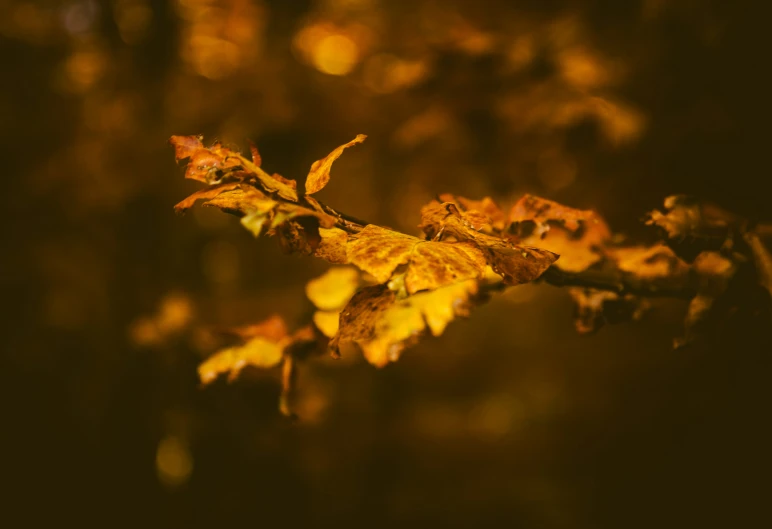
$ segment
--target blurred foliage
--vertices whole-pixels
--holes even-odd
[[[762,60],[768,21],[758,13],[763,4],[600,0],[554,1],[208,0],[0,0],[0,58],[0,140],[5,147],[3,209],[3,383],[11,515],[23,515],[29,524],[76,519],[81,525],[129,524],[180,527],[266,523],[369,526],[408,525],[550,527],[759,526],[769,467],[766,427],[770,343],[735,320],[715,342],[673,353],[670,349],[685,302],[657,302],[648,320],[577,338],[570,323],[571,302],[549,287],[518,286],[386,370],[377,371],[353,356],[327,360],[297,375],[308,389],[294,397],[302,423],[289,424],[273,406],[281,386],[274,375],[251,372],[233,385],[218,382],[199,392],[196,365],[217,346],[204,324],[230,328],[280,313],[293,322],[308,318],[316,309],[302,302],[305,282],[325,271],[321,263],[284,256],[269,242],[255,239],[234,220],[204,208],[181,219],[169,207],[195,188],[176,176],[166,140],[173,134],[204,134],[230,145],[258,144],[266,171],[297,178],[335,146],[364,131],[370,138],[336,162],[335,179],[319,194],[352,215],[416,234],[420,208],[439,191],[476,198],[491,195],[509,204],[526,191],[601,213],[615,231],[647,238],[637,219],[674,193],[697,195],[751,220],[770,221],[766,147],[769,89]]]

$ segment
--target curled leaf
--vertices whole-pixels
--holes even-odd
[[[261,160],[258,153],[256,161],[250,160],[240,154],[224,146],[218,142],[207,148],[203,144],[200,137],[194,136],[171,136],[170,143],[174,146],[176,159],[180,161],[187,160],[185,177],[209,184],[215,184],[227,181],[234,181],[258,184],[263,190],[269,193],[275,193],[283,199],[297,202],[298,198],[295,181],[286,179],[278,175],[270,175],[259,167]],[[253,158],[257,151],[253,150]]]
[[[333,162],[339,158],[345,149],[353,145],[363,142],[367,136],[359,133],[354,139],[347,143],[338,147],[329,154],[325,158],[315,161],[312,165],[306,181],[305,188],[307,195],[314,194],[326,186],[330,179],[330,172]]]
[[[404,349],[418,341],[420,337],[428,332],[435,336],[442,334],[449,323],[457,317],[468,315],[478,292],[478,281],[468,280],[426,292],[422,292],[399,300],[397,295],[384,284],[361,289],[341,312],[339,331],[330,344],[336,353],[346,344],[354,344],[360,348],[368,361],[379,368],[397,360]]]
[[[682,195],[674,195],[666,198],[664,202],[664,213],[656,210],[649,213],[645,224],[659,227],[667,235],[667,242],[679,256],[688,262],[692,262],[701,251],[716,251],[732,245],[733,229],[741,224],[741,219],[711,204],[702,202],[693,197]]]

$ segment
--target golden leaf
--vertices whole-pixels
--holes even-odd
[[[601,217],[591,210],[581,210],[565,206],[553,201],[531,195],[524,195],[512,208],[510,214],[510,232],[515,233],[521,243],[542,247],[557,253],[561,256],[556,266],[563,271],[575,273],[581,272],[603,259],[603,248],[611,236],[610,230]]]
[[[205,205],[218,207],[224,211],[242,216],[241,223],[257,237],[266,231],[274,230],[287,222],[304,218],[312,218],[317,219],[318,225],[327,228],[332,228],[335,224],[334,217],[293,203],[281,202],[269,198],[263,193],[251,185],[239,183],[226,183],[213,186],[195,193],[175,206],[176,212],[183,212],[192,206],[197,200],[206,200]]]
[[[340,311],[325,311],[319,310],[314,313],[312,318],[315,326],[323,335],[329,338],[333,338],[337,334],[339,327],[339,323]]]
[[[606,239],[611,235],[606,223],[592,210],[581,210],[565,206],[553,201],[532,195],[526,194],[513,206],[510,212],[509,221],[513,223],[532,221],[538,226],[540,232],[549,229],[547,223],[552,222],[560,223],[571,232],[575,232],[582,228],[588,231],[597,232],[594,238]]]
[[[431,230],[437,229],[434,240],[446,234],[460,241],[471,243],[481,251],[486,263],[510,285],[522,284],[535,280],[558,259],[558,255],[550,251],[535,247],[517,245],[506,239],[476,231],[468,218],[464,217],[453,203],[444,203],[435,206],[431,204],[422,210],[422,227]],[[443,209],[445,213],[444,219],[442,215]]]
[[[306,286],[306,294],[308,298],[318,309],[326,311],[340,310],[350,299],[353,296],[359,285],[359,272],[355,268],[349,267],[332,267],[321,276],[308,282]]]
[[[687,264],[675,255],[672,249],[662,244],[657,244],[651,247],[639,246],[612,248],[608,248],[607,253],[616,263],[617,268],[624,272],[632,274],[639,278],[648,280],[671,278],[677,276],[684,276],[690,272]]]
[[[350,301],[341,313],[338,333],[330,344],[336,353],[347,344],[355,344],[362,350],[366,359],[375,366],[381,367],[390,362],[396,361],[404,348],[415,343],[426,331],[438,337],[454,318],[468,315],[478,289],[478,281],[468,280],[400,299],[384,284],[361,289]]]
[[[412,294],[420,290],[431,289],[468,279],[482,277],[486,263],[483,253],[471,243],[451,243],[427,241],[374,225],[368,225],[359,233],[350,238],[347,249],[348,261],[371,275],[380,283],[388,281],[399,266],[406,265],[405,284],[408,293]]]
[[[347,256],[347,251],[348,233],[338,227],[328,229],[320,227],[319,232],[321,239],[320,243],[314,251],[314,255],[333,264],[346,264],[349,262]]]
[[[331,339],[337,332],[338,328],[339,313],[355,293],[360,284],[360,272],[354,267],[333,267],[321,276],[310,281],[306,286],[306,295],[318,309],[313,316],[313,321],[317,329],[324,335]]]
[[[280,197],[294,202],[298,202],[297,187],[296,181],[286,179],[278,175],[270,175],[259,167],[261,161],[258,154],[254,162],[234,151],[217,143],[208,148],[204,147],[199,136],[171,136],[170,143],[174,146],[176,159],[180,161],[187,159],[186,178],[197,180],[208,184],[215,184],[227,180],[233,180],[241,182],[257,182],[266,192],[275,193]]]
[[[603,258],[600,247],[591,243],[584,237],[577,237],[561,226],[553,226],[545,233],[540,236],[535,233],[519,240],[524,244],[537,245],[560,255],[560,259],[554,264],[560,269],[567,272],[576,273],[581,272],[598,262]]]
[[[305,184],[306,194],[310,195],[317,192],[326,186],[330,179],[330,172],[333,162],[339,158],[345,149],[353,145],[363,142],[367,136],[359,133],[352,141],[338,147],[329,154],[325,158],[315,161],[312,165]]]
[[[310,326],[304,327],[290,335],[282,318],[278,315],[274,315],[259,323],[230,330],[227,334],[232,334],[244,340],[244,344],[228,347],[220,350],[201,363],[198,369],[200,379],[204,385],[211,383],[221,374],[228,374],[229,381],[234,380],[246,366],[251,366],[261,368],[270,368],[279,364],[283,358],[297,353],[299,349],[308,347],[316,342],[316,338]]]

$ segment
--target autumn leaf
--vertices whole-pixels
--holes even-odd
[[[474,213],[483,215],[487,218],[487,222],[496,232],[500,232],[505,229],[507,222],[507,217],[492,198],[486,197],[480,200],[469,199],[461,196],[455,196],[447,194],[441,194],[439,197],[441,202],[453,202],[460,206],[461,211],[470,214]]]
[[[320,310],[339,310],[348,302],[358,288],[360,283],[358,271],[351,267],[332,267],[321,276],[308,282],[306,286],[306,294],[310,301]]]
[[[541,235],[534,234],[518,239],[519,243],[540,247],[560,255],[560,259],[554,265],[565,272],[578,273],[589,268],[603,259],[602,249],[600,245],[594,244],[584,237],[578,237],[561,226],[555,226]]]
[[[227,183],[217,185],[198,191],[176,205],[174,209],[178,212],[184,212],[199,200],[206,200],[205,205],[218,207],[224,211],[241,216],[241,224],[256,236],[266,233],[273,234],[276,229],[291,221],[297,221],[302,223],[301,218],[312,218],[317,223],[316,227],[332,228],[335,224],[335,220],[332,216],[292,203],[273,200],[251,185],[236,183]],[[313,236],[313,225],[309,229],[309,235]]]
[[[359,271],[352,267],[333,267],[321,276],[310,281],[306,286],[306,294],[309,299],[318,309],[312,317],[314,324],[321,333],[331,339],[338,332],[339,313],[355,293],[361,283]]]
[[[605,223],[593,210],[581,210],[565,206],[554,201],[532,195],[526,194],[511,208],[509,219],[512,224],[528,221],[534,222],[539,228],[540,233],[549,229],[549,223],[561,223],[569,232],[577,232],[580,228],[590,231],[600,231],[608,238],[609,231]]]
[[[348,264],[347,249],[349,234],[340,228],[334,227],[328,229],[320,227],[319,232],[321,240],[318,246],[314,250],[313,255],[330,263],[335,264]]]
[[[617,268],[622,271],[633,275],[640,279],[649,280],[683,278],[689,273],[689,266],[676,255],[671,248],[662,244],[658,244],[651,246],[610,247],[606,249],[607,254],[615,263]]]
[[[347,248],[347,258],[349,262],[373,276],[378,283],[383,283],[389,280],[401,265],[406,265],[405,278],[404,283],[408,293],[412,294],[421,290],[431,289],[468,279],[482,277],[486,263],[484,256],[476,246],[470,243],[448,243],[427,241],[374,225],[368,225],[359,233],[350,238]]]
[[[349,302],[341,313],[339,331],[329,346],[337,353],[348,344],[354,344],[360,348],[368,361],[379,368],[397,360],[404,349],[415,343],[427,332],[434,336],[441,335],[449,323],[458,316],[468,316],[479,289],[477,280],[468,280],[399,299],[397,294],[384,285],[378,285],[361,289]]]
[[[574,322],[577,333],[586,334],[595,332],[606,324],[613,324],[640,319],[649,305],[643,300],[631,295],[622,295],[612,292],[588,288],[568,288],[570,296],[574,302]]]
[[[471,243],[479,249],[487,263],[510,285],[526,283],[536,279],[559,258],[557,254],[540,248],[517,245],[506,239],[477,231],[472,223],[451,202],[437,205],[430,204],[422,210],[422,226],[426,231],[435,232],[434,241],[445,235],[451,236],[462,243]]]
[[[421,223],[419,227],[429,238],[434,239],[441,233],[449,213],[448,206],[453,205],[456,209],[454,213],[462,220],[465,226],[473,230],[497,236],[504,229],[506,222],[506,216],[498,207],[493,200],[488,197],[478,201],[448,194],[444,194],[439,197],[440,201],[434,200],[421,209]]]
[[[739,229],[742,222],[738,217],[711,204],[700,201],[693,197],[682,195],[674,195],[666,198],[664,202],[664,213],[657,210],[650,212],[647,216],[646,224],[656,226],[666,235],[668,244],[684,261],[691,262],[703,251],[717,251],[731,246],[735,230]]]
[[[319,191],[326,186],[330,179],[330,172],[333,162],[339,158],[345,149],[353,145],[363,142],[368,136],[359,133],[352,141],[338,147],[329,154],[325,158],[315,161],[312,165],[306,181],[305,188],[307,196],[313,194]]]
[[[717,252],[706,251],[700,253],[695,259],[692,267],[693,273],[696,277],[696,284],[697,294],[690,302],[685,319],[683,337],[674,340],[674,347],[679,348],[684,347],[710,333],[711,329],[723,316],[730,308],[723,298],[737,270],[737,266],[733,261]]]
[[[187,160],[185,177],[209,184],[216,184],[226,181],[253,182],[259,185],[268,193],[275,193],[283,199],[298,202],[296,181],[283,178],[278,174],[270,175],[259,167],[261,160],[258,155],[254,162],[217,142],[208,148],[203,145],[200,137],[194,136],[171,136],[170,143],[174,146],[176,159],[180,161]],[[252,155],[255,156],[255,148]]]
[[[562,205],[556,202],[531,195],[525,195],[513,207],[510,213],[510,232],[514,233],[520,243],[543,248],[559,254],[561,259],[555,265],[565,272],[578,273],[587,269],[603,259],[603,248],[609,240],[611,235],[608,226],[596,213],[590,210],[580,210]]]
[[[275,315],[270,318],[258,324],[236,330],[233,332],[245,340],[245,344],[222,349],[211,356],[199,366],[198,371],[201,382],[205,385],[211,383],[221,374],[228,374],[229,380],[234,380],[246,366],[252,366],[262,368],[269,368],[275,366],[281,361],[285,349],[292,341],[287,332],[286,326],[280,316]]]

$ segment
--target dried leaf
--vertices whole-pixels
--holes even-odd
[[[684,336],[675,340],[673,345],[677,348],[683,347],[695,341],[708,334],[729,308],[726,302],[722,301],[731,281],[737,270],[736,264],[726,257],[717,252],[707,251],[701,253],[695,258],[692,269],[696,279],[697,295],[691,300],[684,323]]]
[[[238,183],[227,183],[213,186],[195,193],[175,206],[176,211],[183,212],[189,208],[198,200],[206,200],[205,205],[217,207],[226,212],[242,216],[241,223],[256,236],[275,230],[286,223],[296,220],[300,222],[302,218],[314,218],[320,227],[331,228],[335,225],[335,217],[292,203],[282,202],[269,198],[263,193],[251,185]],[[314,236],[313,227],[308,235]]]
[[[314,255],[333,264],[346,264],[349,262],[347,256],[347,251],[348,233],[341,229],[337,228],[320,228],[319,232],[321,239],[320,243],[314,251]]]
[[[510,213],[510,231],[515,234],[521,243],[545,248],[557,253],[561,256],[555,266],[564,271],[574,273],[582,272],[603,259],[603,247],[608,241],[611,235],[608,226],[595,212],[588,210],[580,210],[562,205],[556,202],[531,195],[525,195],[513,207]]]
[[[670,279],[676,277],[683,277],[689,273],[689,266],[677,256],[669,247],[662,244],[657,244],[651,247],[639,246],[607,248],[607,255],[614,261],[619,270],[632,274],[641,279],[651,280],[662,279]]]
[[[419,293],[400,300],[385,284],[361,289],[341,312],[340,329],[330,345],[336,353],[347,344],[356,344],[369,362],[378,367],[397,360],[403,349],[413,344],[428,331],[434,336],[442,334],[449,323],[458,316],[467,316],[479,290],[477,280],[468,280],[425,292]]]
[[[485,197],[480,200],[474,200],[459,196],[455,196],[447,194],[443,194],[439,197],[442,202],[453,202],[459,205],[462,211],[468,214],[475,213],[484,215],[494,231],[499,232],[505,229],[507,222],[507,216],[499,207],[491,197]]]
[[[338,147],[329,154],[325,158],[315,161],[312,165],[305,184],[306,194],[309,195],[314,194],[326,186],[330,179],[330,172],[333,162],[339,158],[345,149],[353,145],[363,142],[367,136],[359,133],[352,141]]]
[[[730,245],[733,234],[731,228],[741,223],[739,218],[713,205],[701,202],[693,197],[682,195],[673,195],[665,199],[664,203],[665,213],[656,210],[649,213],[645,224],[658,226],[667,235],[668,243],[679,256],[688,262],[692,262],[699,253],[705,251],[716,251]]]
[[[434,200],[421,209],[421,223],[419,227],[429,238],[434,239],[441,231],[450,212],[448,208],[449,203],[455,206],[457,214],[462,220],[465,226],[470,229],[488,234],[499,234],[506,226],[506,216],[489,197],[476,201],[448,194],[444,194],[439,197],[442,202]]]
[[[584,334],[595,332],[604,325],[637,320],[641,318],[648,306],[645,301],[631,295],[621,296],[615,293],[588,288],[569,288],[568,290],[575,304],[574,313],[574,321],[577,332]]]
[[[554,265],[565,272],[578,273],[583,271],[602,260],[601,246],[590,242],[587,238],[573,234],[561,226],[554,226],[540,236],[535,234],[519,239],[521,243],[533,246],[538,246],[560,255],[560,259]]]
[[[399,266],[406,265],[405,284],[408,293],[412,294],[420,290],[431,289],[468,279],[482,277],[486,263],[484,256],[480,250],[470,243],[450,243],[426,241],[374,225],[368,225],[362,231],[351,238],[348,244],[347,253],[348,261],[373,276],[378,283],[384,283],[390,279]]]
[[[223,192],[230,191],[238,187],[238,183],[231,182],[212,186],[198,191],[189,196],[174,206],[175,212],[182,214],[195,205],[198,200],[210,200],[216,197]]]
[[[545,231],[549,229],[548,223],[553,222],[562,224],[569,232],[575,232],[582,228],[588,231],[597,231],[606,238],[610,235],[608,228],[605,223],[593,210],[581,210],[565,206],[553,201],[532,195],[526,194],[511,208],[509,219],[510,223],[517,223],[531,221],[540,227],[540,231]]]
[[[197,180],[209,184],[216,184],[225,181],[253,182],[259,184],[267,193],[275,193],[283,199],[297,202],[298,198],[295,181],[286,179],[278,175],[270,175],[259,167],[261,160],[254,162],[234,151],[217,143],[208,148],[204,147],[199,136],[171,136],[170,143],[175,147],[176,160],[181,161],[187,159],[186,178]]]

